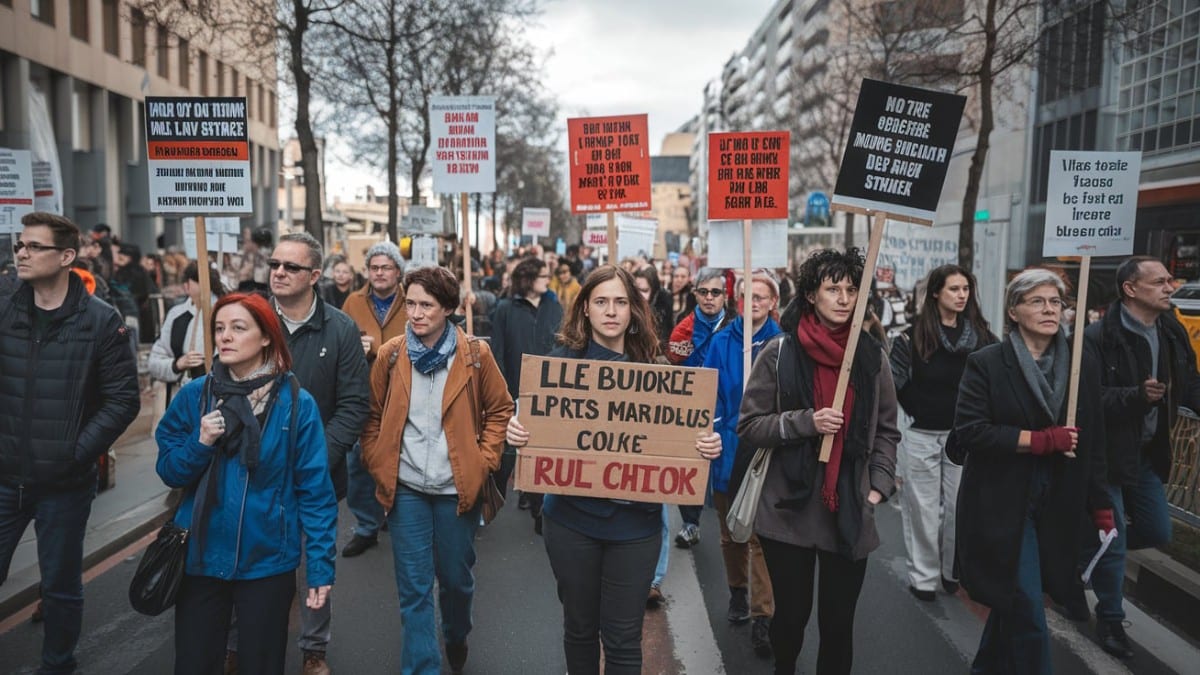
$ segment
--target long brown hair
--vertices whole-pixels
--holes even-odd
[[[930,271],[921,308],[914,322],[912,343],[915,353],[922,361],[927,362],[941,346],[940,333],[941,318],[936,294],[943,290],[949,278],[956,275],[965,277],[970,288],[966,305],[960,317],[969,322],[977,337],[977,346],[982,347],[995,341],[987,321],[982,315],[978,305],[976,279],[969,271],[957,265],[947,264]]]
[[[590,301],[590,295],[598,285],[614,279],[619,280],[624,287],[630,302],[631,316],[630,325],[625,334],[625,352],[633,362],[653,363],[659,352],[659,341],[655,317],[648,304],[638,291],[631,274],[625,270],[611,264],[594,269],[588,276],[564,321],[558,338],[559,342],[570,349],[580,352],[586,349],[592,336],[591,324],[585,313]]]

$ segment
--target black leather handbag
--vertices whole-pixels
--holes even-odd
[[[184,576],[189,530],[176,524],[173,518],[162,526],[155,540],[149,544],[140,561],[129,588],[129,601],[135,611],[150,616],[157,616],[174,605],[179,587]]]

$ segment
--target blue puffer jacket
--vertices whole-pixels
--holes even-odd
[[[714,417],[717,421],[713,427],[722,438],[722,454],[711,463],[710,480],[713,492],[727,493],[738,445],[737,427],[743,392],[743,319],[739,316],[725,329],[712,336],[703,366],[718,370],[718,393]],[[767,342],[783,332],[775,320],[769,318],[752,338],[752,360],[756,358]]]
[[[262,439],[259,466],[250,475],[237,456],[221,458],[224,465],[216,499],[210,509],[204,551],[197,550],[196,538],[189,538],[187,574],[233,580],[264,578],[294,570],[300,565],[301,530],[306,537],[307,584],[310,588],[334,584],[337,506],[329,470],[324,431],[318,407],[309,392],[300,390],[294,467],[287,466],[292,389],[284,377],[277,398],[267,417]],[[196,484],[216,450],[199,442],[200,401],[207,376],[185,384],[168,408],[155,433],[159,449],[157,472],[168,486],[188,488],[175,519],[181,526],[191,528]]]

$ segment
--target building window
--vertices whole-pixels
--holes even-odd
[[[191,63],[190,56],[190,46],[188,41],[182,38],[178,38],[178,56],[179,84],[186,89],[190,87],[190,67]]]
[[[119,56],[119,4],[117,0],[102,0],[101,10],[102,14],[103,47],[106,52],[114,56]]]
[[[1200,27],[1200,2],[1173,3],[1168,12],[1161,4],[1139,34],[1131,36],[1125,45],[1119,96],[1118,148],[1139,150],[1148,155],[1192,149],[1200,144],[1197,134],[1197,120],[1192,117],[1197,112],[1200,88],[1195,76],[1200,70],[1200,56],[1197,52],[1196,32]]]
[[[208,54],[202,50],[198,54],[198,66],[199,94],[202,96],[208,96],[209,89],[208,84]]]
[[[238,96],[239,88],[239,74],[236,68],[231,68],[231,78],[230,76],[231,84],[231,96]]]
[[[1095,150],[1097,134],[1097,114],[1095,110],[1039,125],[1034,133],[1033,164],[1030,184],[1033,203],[1045,203],[1047,198],[1047,182],[1050,166],[1050,151],[1055,150]]]
[[[277,113],[277,106],[276,93],[272,90],[269,94],[269,124],[271,128],[277,128],[278,124]]]
[[[54,8],[55,0],[30,0],[30,7],[31,15],[36,19],[53,26],[55,22]]]
[[[225,96],[224,84],[225,80],[225,64],[224,64],[218,60],[216,66],[216,83],[215,96]]]
[[[72,37],[85,42],[89,41],[89,33],[88,10],[89,0],[70,0],[69,7],[69,18],[70,30]]]
[[[260,82],[257,86],[256,96],[258,104],[258,119],[264,123],[266,120],[266,101],[264,93],[264,88]]]
[[[158,24],[156,30],[156,48],[157,72],[160,77],[169,79],[169,33],[166,27],[162,24]]]
[[[144,13],[140,10],[134,9],[131,13],[131,32],[132,54],[131,59],[133,64],[144,68],[147,64],[147,47],[146,34],[148,22]]]

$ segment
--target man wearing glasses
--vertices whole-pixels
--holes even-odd
[[[270,270],[269,282],[273,304],[284,327],[293,360],[293,371],[301,385],[315,398],[323,420],[332,479],[339,500],[346,496],[347,484],[345,457],[357,442],[369,411],[369,373],[358,326],[349,316],[321,300],[315,286],[321,274],[323,252],[321,244],[308,233],[283,234],[267,263]],[[330,634],[331,602],[327,601],[321,609],[309,609],[302,599],[300,606],[301,623],[298,642],[304,653],[303,674],[317,675],[330,673],[325,657]],[[231,635],[231,651],[235,651],[236,638]]]
[[[78,276],[69,272],[80,248],[81,232],[72,221],[54,214],[37,212],[22,217],[23,231],[13,246],[18,280],[0,290],[0,584],[6,579],[14,551],[31,519],[35,522],[45,632],[40,673],[73,672],[77,665],[73,654],[81,632],[83,597],[82,577],[83,537],[97,487],[96,461],[138,415],[140,404],[136,362],[125,323],[113,307],[91,297]]]
[[[696,301],[695,309],[676,325],[669,340],[667,358],[671,363],[691,367],[701,367],[705,361],[713,335],[731,322],[737,316],[735,311],[726,312],[726,290],[724,273],[720,269],[705,267],[698,272],[693,283],[693,291]],[[699,543],[699,522],[702,506],[690,505],[681,505],[679,510],[684,523],[675,540],[677,547],[688,548]]]
[[[383,241],[372,246],[365,255],[369,281],[368,285],[347,297],[342,309],[357,325],[368,364],[373,363],[380,347],[391,339],[405,334],[407,319],[404,302],[399,293],[405,262],[398,247],[390,241]],[[383,510],[375,496],[375,481],[361,464],[361,446],[357,445],[347,456],[348,487],[346,497],[348,506],[357,520],[353,535],[342,551],[343,557],[356,557],[377,544],[379,530],[383,521]]]

